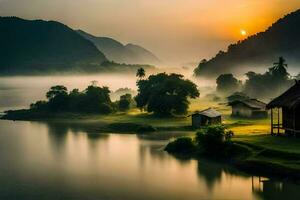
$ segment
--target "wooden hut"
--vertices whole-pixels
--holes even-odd
[[[191,115],[192,117],[192,127],[197,128],[199,128],[210,125],[214,125],[221,124],[222,120],[221,117],[221,113],[211,108],[209,108],[200,112],[197,112]]]
[[[266,109],[266,104],[256,99],[248,99],[244,100],[239,100],[231,102],[229,104],[232,108],[232,116],[236,117],[253,118],[265,118],[268,116],[268,112]]]
[[[267,105],[267,109],[271,109],[271,133],[274,134],[274,132],[280,133],[280,131],[284,131],[285,133],[298,134],[300,133],[300,85],[299,81],[296,81],[295,85],[293,86],[281,95],[273,100]],[[276,114],[276,116],[273,115]]]

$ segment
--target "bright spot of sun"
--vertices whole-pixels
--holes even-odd
[[[246,30],[241,30],[240,33],[242,36],[246,36],[247,34]]]

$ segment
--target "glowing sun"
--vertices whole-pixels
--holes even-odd
[[[247,31],[242,29],[241,31],[240,29],[240,33],[242,36],[246,36],[247,35]]]

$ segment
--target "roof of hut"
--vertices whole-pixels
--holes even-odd
[[[192,116],[197,115],[202,115],[206,116],[210,118],[213,118],[221,116],[221,113],[212,108],[209,108],[202,111],[198,112],[197,112],[193,114],[192,115]]]
[[[267,106],[268,110],[269,109],[277,107],[281,107],[294,108],[299,105],[300,101],[300,82],[298,81],[297,80],[294,86],[293,86],[281,95],[270,102]]]
[[[248,99],[244,100],[239,100],[231,102],[228,104],[231,106],[238,104],[244,104],[244,105],[253,109],[264,109],[266,108],[266,104],[263,102],[256,99]]]

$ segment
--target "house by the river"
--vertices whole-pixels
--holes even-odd
[[[210,125],[214,125],[221,124],[222,120],[221,113],[212,108],[208,108],[208,109],[198,112],[195,113],[191,115],[192,119],[192,127],[197,128],[199,128]]]
[[[288,134],[300,134],[300,82],[296,81],[295,85],[293,86],[281,95],[273,100],[267,105],[267,109],[271,109],[271,132],[272,134],[277,133],[281,133],[279,132],[283,131]]]
[[[232,116],[236,117],[253,118],[265,118],[268,116],[268,112],[266,109],[266,104],[256,99],[247,99],[243,100],[239,100],[231,102],[229,104],[232,108]]]

